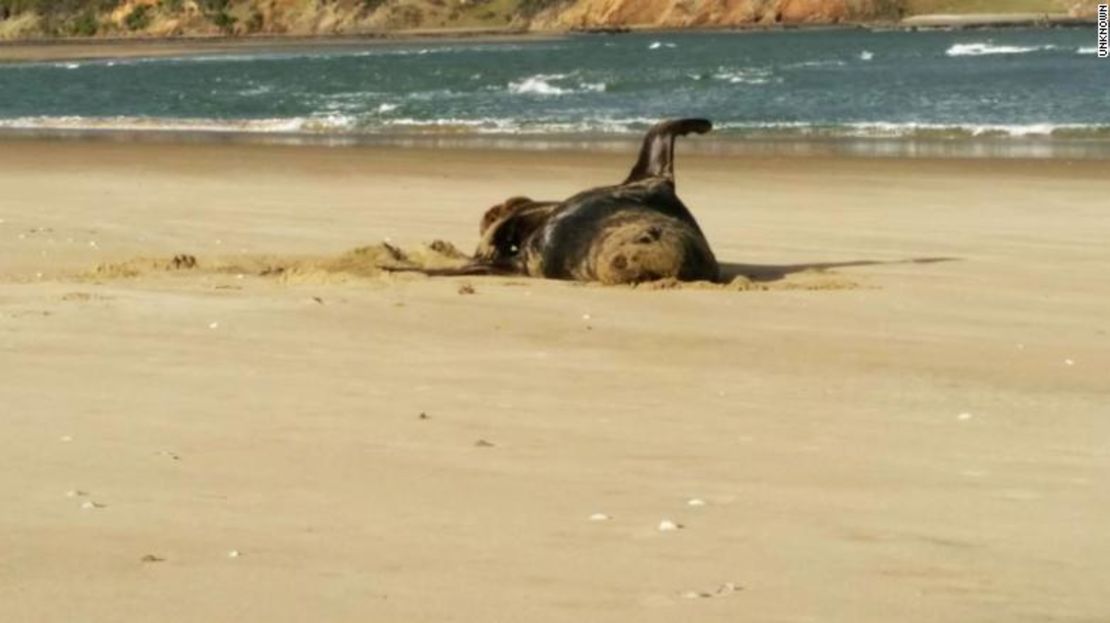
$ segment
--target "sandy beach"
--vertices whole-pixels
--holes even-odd
[[[0,511],[0,619],[7,621],[722,621],[884,623],[1110,621],[1110,540],[1104,535],[1110,515],[1110,305],[1106,162],[678,156],[679,192],[696,215],[737,287],[609,288],[514,278],[440,278],[381,273],[349,261],[351,249],[386,241],[415,255],[437,238],[471,250],[482,209],[516,193],[551,199],[624,177],[632,154],[31,140],[0,138]],[[176,255],[194,256],[197,266],[173,265]]]
[[[0,62],[29,62],[176,57],[232,54],[293,53],[307,50],[333,52],[349,50],[360,51],[377,46],[405,43],[497,42],[530,41],[557,39],[565,34],[554,32],[522,32],[518,29],[502,28],[456,28],[452,29],[393,31],[360,35],[311,36],[183,37],[86,38],[0,41]]]

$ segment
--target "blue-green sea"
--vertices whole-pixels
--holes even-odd
[[[1110,141],[1110,62],[1096,58],[1094,28],[876,32],[862,29],[768,32],[651,33],[612,36],[580,35],[538,40],[382,43],[201,56],[0,64],[0,129],[171,130],[337,136],[410,135],[632,135],[664,116],[705,116],[715,121],[719,135],[741,137],[812,137],[1065,140]]]

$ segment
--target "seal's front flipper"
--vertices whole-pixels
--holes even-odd
[[[486,263],[474,263],[455,268],[431,268],[391,266],[379,265],[379,269],[390,273],[405,272],[413,272],[431,276],[457,276],[506,275],[517,274],[514,270],[510,268]]]
[[[703,134],[712,130],[712,124],[708,119],[689,118],[661,122],[652,127],[646,135],[642,144],[638,159],[630,174],[623,184],[635,182],[645,178],[660,177],[673,181],[674,177],[673,167],[675,138],[692,133]]]

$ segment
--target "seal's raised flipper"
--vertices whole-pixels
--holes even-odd
[[[694,133],[703,134],[712,130],[712,124],[708,119],[689,118],[661,122],[652,127],[645,136],[637,161],[630,174],[623,184],[627,184],[651,177],[660,177],[673,181],[674,142],[676,137]]]

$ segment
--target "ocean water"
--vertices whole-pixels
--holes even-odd
[[[617,36],[589,35],[525,42],[369,43],[364,47],[148,59],[0,64],[0,129],[173,130],[342,136],[407,135],[577,135],[621,136],[639,133],[658,118],[700,115],[714,120],[719,136],[766,138],[814,137],[967,139],[1110,142],[1110,62],[1096,58],[1093,28],[908,32],[874,32],[863,30],[628,34]]]

